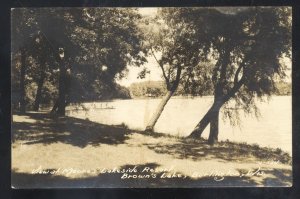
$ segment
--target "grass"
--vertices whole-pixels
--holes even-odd
[[[153,132],[153,133],[128,129],[127,124],[115,125],[105,125],[86,120],[69,117],[62,117],[58,118],[45,113],[29,113],[25,115],[13,115],[12,138],[12,181],[15,187],[81,187],[82,185],[90,187],[156,187],[215,186],[292,186],[291,156],[280,149],[261,147],[257,144],[237,143],[228,141],[221,141],[212,146],[208,145],[205,139],[193,139]],[[174,168],[172,171],[187,177],[166,179],[162,178],[148,179],[131,179],[121,180],[121,173],[107,174],[99,172],[104,168],[108,169],[119,168],[127,169],[136,166],[140,172],[145,166],[154,169]],[[96,172],[66,173],[58,173],[51,175],[33,174],[33,170],[40,169],[46,171],[56,171],[60,169],[75,169],[83,171],[92,170]],[[260,169],[264,172],[264,176],[233,176],[227,173],[245,173],[250,172]],[[225,179],[219,182],[215,181],[212,176],[198,174],[215,172],[224,175]],[[154,175],[164,176],[161,172]],[[139,173],[142,176],[146,173]]]

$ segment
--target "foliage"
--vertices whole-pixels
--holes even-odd
[[[145,35],[145,45],[150,49],[150,53],[155,59],[162,72],[162,76],[166,84],[167,90],[177,89],[178,84],[182,84],[186,91],[186,93],[192,94],[196,94],[195,90],[198,89],[197,95],[201,94],[201,91],[208,90],[205,86],[209,84],[201,84],[209,81],[208,74],[208,70],[204,69],[204,65],[199,65],[206,59],[201,53],[201,48],[199,48],[197,41],[199,38],[195,37],[196,35],[194,31],[192,31],[190,25],[180,20],[180,13],[178,8],[161,8],[158,12],[157,16],[153,18],[146,18],[144,23],[141,28]]]
[[[115,78],[122,78],[128,64],[138,66],[142,64],[146,61],[144,57],[146,50],[144,50],[142,43],[142,36],[139,32],[137,24],[140,18],[137,9],[127,8],[26,8],[22,9],[14,9],[12,13],[12,56],[14,56],[12,82],[14,96],[18,96],[20,84],[24,84],[31,97],[27,98],[27,102],[31,103],[35,95],[33,91],[39,89],[31,86],[42,80],[42,103],[55,103],[53,97],[57,98],[61,91],[67,98],[67,102],[74,101],[79,102],[83,100],[109,98],[114,96],[121,97],[129,97],[128,91],[115,83]],[[20,80],[20,66],[26,66],[26,81],[21,83]],[[26,53],[26,63],[20,63],[21,50]],[[66,90],[59,91],[58,87],[61,83],[67,86]],[[67,70],[65,75],[62,79],[58,79],[63,70]],[[108,92],[109,88],[113,90],[114,94],[109,97]],[[43,79],[39,78],[42,74],[46,77]],[[63,52],[63,63],[61,56]]]
[[[229,104],[229,99],[235,100],[235,109],[241,109],[248,113],[257,113],[257,108],[255,102],[257,98],[261,99],[265,96],[271,96],[276,90],[276,80],[285,78],[285,66],[279,62],[285,56],[290,57],[291,49],[291,12],[290,8],[284,7],[270,8],[266,7],[244,8],[228,8],[227,7],[214,9],[194,8],[183,8],[178,10],[180,17],[173,18],[187,23],[200,39],[197,42],[203,53],[210,62],[215,63],[211,72],[211,77],[215,97],[215,101],[222,101],[226,108]],[[232,109],[224,109],[226,114],[230,118],[234,118]]]
[[[129,87],[130,92],[133,98],[134,97],[162,97],[167,91],[166,85],[165,85],[164,81],[146,81],[144,82],[132,83]],[[193,90],[190,88],[185,88],[184,85],[180,84],[174,94],[174,96],[209,96],[213,95],[212,91],[210,90],[200,91],[201,95],[198,95],[197,90],[197,89],[201,89],[203,87],[197,87],[193,88]]]
[[[281,95],[279,96],[286,95],[291,95],[292,93],[292,87],[291,83],[286,83],[288,82],[279,81],[281,82],[277,82],[275,83],[276,91],[275,90],[274,95]]]

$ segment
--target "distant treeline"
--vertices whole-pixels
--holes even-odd
[[[164,96],[167,92],[166,84],[162,81],[144,81],[146,82],[132,83],[129,88],[131,97],[133,98],[144,97],[159,97]],[[187,92],[182,85],[179,85],[174,95],[176,96],[187,95],[192,94],[188,92]],[[205,95],[211,95],[213,94],[212,91],[207,91],[206,90]]]
[[[131,97],[129,89],[116,83],[112,83],[111,85],[102,85],[102,87],[96,87],[92,86],[83,88],[72,79],[70,85],[71,94],[68,99],[70,104],[71,103],[86,102],[95,101],[117,99],[130,99]],[[45,81],[44,85],[44,89],[40,101],[41,106],[45,106],[47,107],[54,104],[54,102],[58,95],[58,90],[54,84],[49,81]],[[32,110],[34,106],[36,97],[36,91],[38,87],[37,83],[33,82],[29,82],[27,88],[26,87],[25,99],[27,103],[27,109]],[[12,91],[12,108],[17,110],[18,106],[19,92],[15,87]]]
[[[146,97],[159,97],[164,96],[167,91],[166,84],[162,81],[144,81],[146,82],[132,83],[129,88],[130,89],[126,93],[130,92],[130,96],[133,98]],[[275,86],[277,88],[273,95],[291,95],[291,83],[283,82],[277,82]],[[182,85],[179,85],[179,86],[176,92],[175,91],[175,96],[189,95],[192,93],[187,93],[184,89]],[[206,96],[213,95],[213,91],[211,90],[212,91],[208,91],[203,95]],[[127,89],[123,87],[124,91],[123,92]]]
[[[159,97],[164,95],[167,91],[166,86],[163,81],[144,81],[146,82],[132,83],[129,88],[131,97]]]

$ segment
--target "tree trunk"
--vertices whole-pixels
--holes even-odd
[[[40,79],[38,81],[38,86],[35,100],[34,105],[34,111],[38,111],[39,109],[41,99],[42,91],[43,86],[46,74],[45,71],[45,67],[46,69],[45,64],[47,63],[43,62],[42,61],[43,67],[42,65],[41,70]]]
[[[157,109],[151,119],[146,128],[146,131],[153,131],[153,129],[155,125],[163,111],[165,106],[171,97],[173,95],[174,91],[168,91],[166,95],[164,96],[159,105]]]
[[[227,102],[236,93],[243,84],[244,83],[244,79],[243,79],[237,83],[225,96],[221,97],[217,100],[216,100],[212,106],[201,120],[197,125],[190,135],[187,137],[192,138],[199,138],[209,123],[211,122],[214,124],[211,124],[211,129],[209,129],[213,132],[210,132],[211,141],[213,142],[217,141],[218,137],[218,127],[219,113],[220,109],[226,101]]]
[[[173,94],[174,94],[178,87],[180,80],[181,73],[182,69],[180,65],[177,65],[177,69],[176,76],[175,80],[172,85],[171,88],[168,88],[168,92],[167,93],[162,100],[159,105],[156,111],[148,124],[146,128],[146,131],[148,131],[152,132],[155,125],[160,116],[163,111],[165,106]],[[169,83],[168,85],[167,83],[167,87],[170,87]],[[164,71],[163,68],[162,70]]]
[[[20,113],[24,114],[26,111],[26,106],[25,95],[26,97],[25,88],[25,80],[26,64],[25,66],[26,62],[26,59],[25,50],[21,50],[21,63],[20,80],[20,97],[19,101],[20,105]]]
[[[220,108],[214,103],[210,109],[207,112],[201,120],[197,125],[190,135],[187,137],[192,138],[197,138],[201,137],[202,134],[205,129],[211,121],[215,114],[215,112]]]
[[[61,116],[65,116],[66,98],[66,66],[64,61],[62,60],[60,64],[59,84],[59,92],[57,108],[57,114]]]
[[[51,114],[53,114],[57,112],[58,106],[58,101],[57,99],[51,111]]]
[[[217,141],[218,141],[219,127],[219,115],[220,109],[224,104],[226,102],[230,100],[241,87],[244,83],[245,79],[243,75],[239,82],[237,79],[238,75],[241,70],[242,66],[240,66],[236,73],[234,80],[234,85],[225,95],[224,91],[224,87],[226,83],[226,67],[230,61],[230,49],[226,49],[225,53],[222,55],[222,59],[217,62],[221,61],[222,65],[220,67],[220,78],[216,80],[217,74],[213,74],[214,81],[217,81],[216,85],[214,89],[214,103],[213,105],[197,125],[193,131],[188,137],[195,138],[199,138],[209,123],[210,125],[210,132],[209,136],[208,143],[212,145]]]
[[[211,146],[212,145],[216,142],[218,141],[219,127],[219,110],[215,110],[215,113],[214,111],[211,119],[210,122],[210,132],[208,140],[208,142]]]

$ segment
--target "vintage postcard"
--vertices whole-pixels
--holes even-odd
[[[214,7],[118,8],[109,7],[105,8],[15,8],[11,10],[12,132],[12,188],[115,188],[254,187],[292,187],[292,114],[291,91],[292,48],[291,41],[292,7]]]

